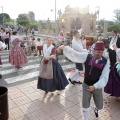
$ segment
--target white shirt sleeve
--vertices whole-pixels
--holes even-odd
[[[105,87],[108,81],[109,73],[109,69],[110,65],[108,61],[107,62],[104,68],[100,77],[99,81],[97,82],[93,85],[95,88],[96,89],[100,89]]]
[[[82,44],[81,45],[76,42],[75,41],[72,45],[73,48],[79,52],[85,52],[83,51],[87,52],[87,49],[83,49]]]
[[[68,46],[65,46],[63,50],[64,55],[69,59],[74,62],[77,63],[84,63],[86,61],[88,53],[86,52],[79,52]]]
[[[1,48],[5,49],[6,47],[5,43],[4,43],[0,41],[0,48]]]

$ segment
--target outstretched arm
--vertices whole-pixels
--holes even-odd
[[[61,45],[58,49],[58,53],[60,48],[60,51],[62,48],[63,52],[63,53],[67,58],[76,63],[84,63],[85,62],[87,58],[88,52],[78,52],[72,48],[71,47],[62,45],[62,47]]]

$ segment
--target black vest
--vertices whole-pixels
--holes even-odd
[[[100,63],[102,67],[100,68],[97,67],[92,65],[93,64],[89,65],[91,58],[92,58],[94,57],[90,54],[89,53],[85,62],[85,72],[84,83],[90,86],[91,85],[92,85],[97,82],[98,82],[99,79],[103,70],[103,69],[107,62],[107,59],[104,57],[101,58],[103,59],[99,61],[102,63]]]

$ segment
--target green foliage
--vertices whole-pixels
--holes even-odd
[[[97,21],[97,24],[101,26],[104,26],[104,20],[102,19],[99,21]],[[112,25],[116,23],[112,21],[107,21],[108,23],[108,25]]]
[[[9,26],[11,26],[9,27],[13,26],[15,21],[13,20],[8,21],[10,22],[5,22],[4,26],[7,26],[5,27]]]
[[[113,29],[118,30],[116,31],[120,33],[120,24],[116,24],[108,26],[108,30],[109,32],[113,30]]]
[[[30,26],[31,25],[29,20],[18,20],[17,23],[19,25],[29,28]]]
[[[103,33],[103,27],[99,32],[99,33]]]
[[[17,21],[24,20],[28,20],[27,16],[24,14],[19,14],[17,20]]]
[[[104,20],[102,19],[98,21],[97,20],[97,24],[101,26],[104,26]]]
[[[115,20],[120,22],[120,9],[116,9],[115,11],[114,9],[114,17],[117,19]]]
[[[10,16],[6,13],[1,13],[0,16],[0,24],[3,24],[3,17],[4,19],[4,23],[7,22],[11,21],[10,20]]]
[[[38,29],[38,22],[32,22],[30,26],[30,29],[34,28],[35,31],[39,30]]]

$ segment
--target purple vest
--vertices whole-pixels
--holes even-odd
[[[99,60],[98,61],[96,64],[95,60],[91,54],[88,54],[87,58],[85,62],[85,72],[84,83],[88,85],[92,85],[97,82],[98,82],[99,79],[103,70],[103,69],[107,62],[107,59],[105,57],[101,57],[103,58]]]

